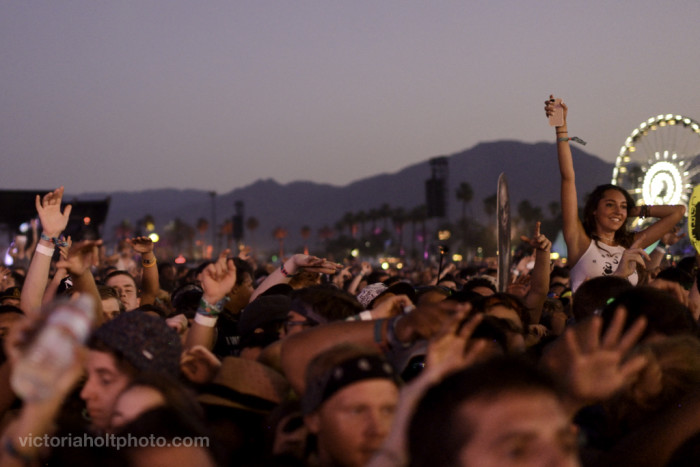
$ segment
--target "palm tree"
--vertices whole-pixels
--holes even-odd
[[[458,200],[462,202],[462,218],[466,220],[466,210],[467,206],[471,201],[473,197],[473,190],[470,184],[466,182],[462,182],[459,186],[456,191],[456,196]]]
[[[426,220],[427,220],[427,205],[421,205],[412,209],[409,215],[410,220],[412,225],[412,242],[411,244],[412,254],[415,258],[416,254],[415,246],[416,232],[416,224],[421,222],[422,228],[422,232],[423,252],[427,244]]]
[[[319,237],[322,241],[325,249],[327,250],[328,248],[328,241],[332,238],[334,234],[334,230],[327,225],[324,225],[318,232]]]
[[[483,199],[484,209],[485,212],[492,222],[496,213],[497,209],[498,198],[496,192],[494,194]]]
[[[388,203],[383,203],[378,210],[379,217],[383,220],[383,227],[384,231],[388,231],[388,221],[393,215],[393,211]]]
[[[403,238],[403,230],[407,217],[407,215],[404,209],[400,207],[393,210],[392,217],[392,221],[396,232],[398,236],[399,253],[400,257],[404,255]]]
[[[357,216],[351,212],[346,212],[343,217],[341,221],[343,225],[347,226],[349,233],[352,238],[355,238],[357,231],[356,224]]]
[[[303,225],[301,229],[300,233],[304,241],[304,254],[309,255],[308,240],[311,234],[311,228],[307,225]]]
[[[279,254],[280,260],[284,261],[284,241],[288,234],[288,232],[285,228],[281,227],[274,228],[273,234],[274,238],[278,240],[280,249]]]
[[[253,242],[253,234],[255,230],[259,227],[259,220],[255,217],[252,216],[247,219],[246,224],[246,229],[250,232],[251,244],[252,246]]]
[[[379,210],[375,208],[374,208],[369,211],[369,212],[367,216],[368,220],[372,222],[371,234],[373,235],[377,233],[376,229],[376,225],[377,221],[380,217]]]

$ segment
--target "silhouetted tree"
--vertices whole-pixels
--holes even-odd
[[[456,196],[458,200],[462,203],[462,219],[466,218],[466,210],[467,206],[471,201],[473,197],[473,190],[470,184],[466,182],[462,182],[459,186],[456,191]]]

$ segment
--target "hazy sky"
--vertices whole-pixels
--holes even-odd
[[[700,120],[700,0],[415,1],[362,0],[280,1],[201,0],[126,1],[7,0],[0,2],[0,189],[44,189],[63,184],[70,193],[174,187],[213,190],[223,193],[267,177],[283,182],[306,180],[341,185],[381,172],[392,172],[434,156],[452,154],[480,143],[508,138],[529,142],[555,140],[541,108],[549,92],[561,95],[570,106],[569,130],[589,142],[585,150],[613,162],[630,131],[653,114],[676,113]]]

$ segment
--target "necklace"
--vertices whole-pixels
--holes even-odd
[[[601,235],[599,235],[599,238],[605,242],[610,244],[615,242],[614,240],[614,236],[608,238]]]

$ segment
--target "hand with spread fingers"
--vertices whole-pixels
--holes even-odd
[[[65,229],[67,225],[72,208],[72,205],[66,205],[62,213],[61,210],[61,204],[64,191],[64,186],[46,194],[42,198],[38,194],[35,199],[35,204],[44,234],[49,237],[54,238],[58,237]]]
[[[606,332],[602,335],[602,319],[596,316],[586,323],[567,329],[563,336],[549,347],[545,352],[542,361],[564,384],[567,396],[571,399],[571,404],[577,407],[607,399],[632,381],[633,377],[644,368],[647,362],[643,354],[627,358],[628,353],[641,337],[646,326],[646,319],[638,318],[627,331],[623,333],[627,313],[623,307],[618,307]]]

